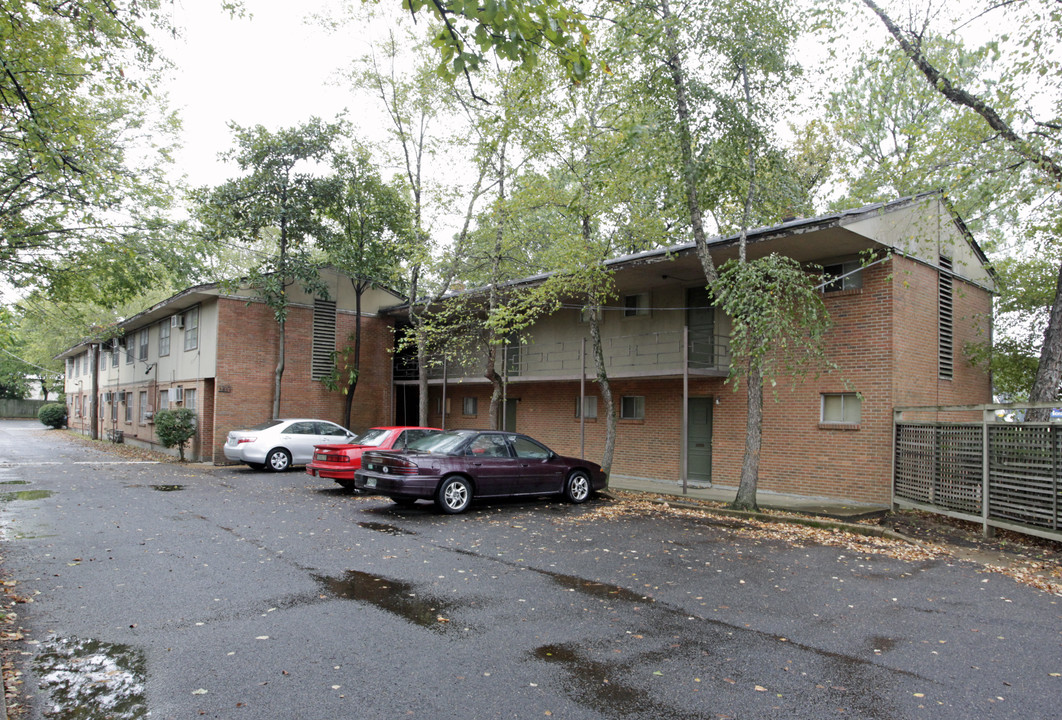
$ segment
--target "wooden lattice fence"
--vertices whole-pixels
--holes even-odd
[[[1062,541],[1062,424],[1007,422],[1000,419],[999,410],[1009,419],[1030,406],[992,405],[960,408],[906,408],[897,410],[895,426],[893,498],[894,505],[925,510],[982,523],[987,535],[995,527]],[[925,415],[928,411],[945,416],[949,413],[979,411],[983,419],[975,422],[903,421],[903,414]]]

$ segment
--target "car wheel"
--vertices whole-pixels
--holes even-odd
[[[566,482],[564,492],[566,499],[573,503],[581,503],[588,499],[591,493],[591,487],[590,480],[586,473],[580,470],[571,473]]]
[[[412,507],[416,502],[416,498],[396,498],[392,498],[393,503],[401,507],[405,508]]]
[[[290,453],[285,448],[275,448],[267,454],[266,468],[274,472],[283,472],[290,468],[292,460]]]
[[[264,463],[250,462],[247,464],[249,468],[255,471],[261,471],[264,467]]]
[[[443,481],[437,492],[435,501],[440,510],[448,514],[455,514],[463,512],[471,502],[472,496],[472,487],[467,479],[460,477],[453,477]]]

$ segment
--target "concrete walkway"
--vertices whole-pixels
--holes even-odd
[[[757,503],[761,509],[789,511],[802,514],[827,517],[851,522],[884,515],[892,509],[889,505],[848,502],[826,498],[818,498],[759,491],[757,495]],[[656,496],[662,499],[674,499],[704,500],[729,503],[735,499],[736,488],[707,486],[703,483],[689,482],[684,494],[681,483],[633,478],[614,475],[609,478],[609,490],[640,492]]]

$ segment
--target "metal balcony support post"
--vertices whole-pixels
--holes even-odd
[[[580,421],[580,457],[585,457],[585,389],[586,377],[585,373],[586,365],[585,361],[586,345],[586,339],[584,336],[581,343],[580,360],[581,364],[580,381],[579,413]]]
[[[688,429],[689,419],[688,415],[689,387],[689,329],[688,324],[683,326],[683,350],[682,354],[683,376],[683,394],[681,415],[682,421],[680,444],[680,470],[683,495],[687,494],[688,490]]]

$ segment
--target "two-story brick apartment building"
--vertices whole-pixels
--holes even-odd
[[[199,431],[188,458],[224,463],[223,447],[228,431],[256,424],[271,417],[279,329],[271,310],[252,289],[206,284],[185,290],[116,325],[108,334],[114,337],[104,341],[87,340],[64,352],[69,426],[87,433],[95,412],[102,438],[120,433],[125,442],[158,448],[152,416],[160,408],[185,407],[196,410]],[[329,299],[313,298],[294,287],[288,291],[292,303],[286,324],[286,358],[282,384],[280,410],[282,417],[316,417],[344,424],[344,395],[329,390],[318,380],[332,369],[331,352],[347,345],[355,323],[355,297],[349,278],[327,268],[321,273],[329,288]],[[391,381],[392,319],[379,316],[378,308],[403,299],[384,289],[372,289],[362,297],[362,368],[351,419],[354,429],[387,423],[393,415]]]
[[[982,251],[937,193],[757,229],[748,235],[750,259],[776,252],[825,269],[824,303],[834,323],[826,338],[827,352],[837,371],[781,381],[765,390],[760,490],[881,503],[890,501],[893,407],[985,403],[992,399],[988,372],[966,361],[964,345],[990,341],[993,280]],[[726,382],[730,367],[728,317],[706,305],[705,278],[692,243],[610,261],[619,297],[614,306],[604,310],[601,325],[607,370],[620,417],[612,475],[737,487],[743,454],[746,398]],[[606,427],[590,354],[582,355],[589,328],[576,305],[538,321],[524,341],[499,354],[498,368],[507,378],[503,425],[538,438],[560,451],[600,460]],[[486,426],[491,387],[483,377],[483,363],[471,362],[463,369],[433,367],[429,390],[430,423],[447,427]],[[737,237],[719,237],[710,242],[716,265],[737,254]],[[404,367],[395,373],[396,396],[415,392],[415,376]]]

